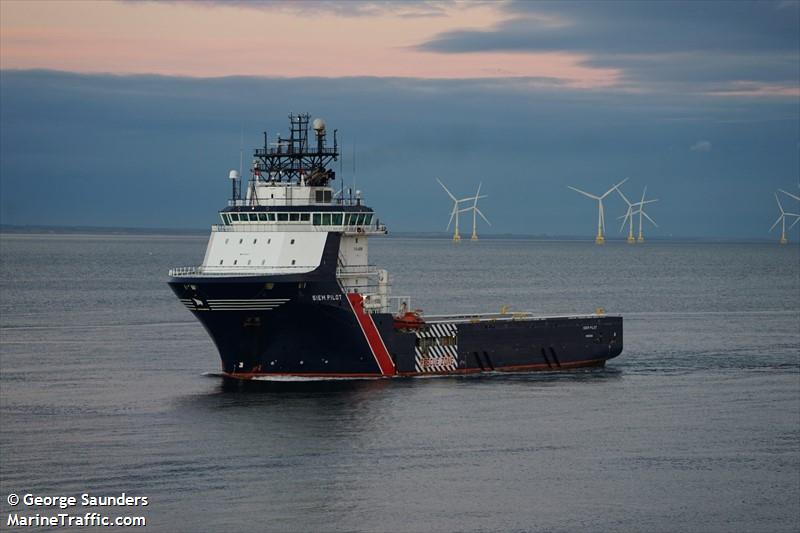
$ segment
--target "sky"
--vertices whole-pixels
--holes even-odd
[[[159,228],[203,228],[214,223],[229,194],[228,170],[237,167],[243,138],[247,162],[264,132],[287,131],[289,112],[308,112],[338,129],[344,146],[338,185],[357,186],[392,231],[445,231],[451,205],[434,179],[438,177],[458,196],[471,195],[482,182],[482,210],[493,224],[482,233],[594,236],[597,205],[567,188],[567,184],[598,194],[627,177],[623,192],[638,199],[644,187],[657,202],[648,211],[660,226],[645,228],[649,235],[709,238],[777,238],[767,232],[779,213],[774,194],[779,187],[798,195],[800,168],[800,1],[725,2],[469,2],[455,1],[369,2],[220,0],[63,2],[0,0],[0,223],[15,225],[64,225]],[[621,199],[612,194],[606,206],[607,234],[620,239],[618,217],[626,211]],[[798,203],[784,194],[780,199],[786,210],[800,211]]]

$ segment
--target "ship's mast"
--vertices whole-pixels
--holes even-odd
[[[332,147],[326,145],[326,130],[324,121],[317,119],[313,121],[313,128],[316,141],[313,151],[308,142],[309,114],[289,114],[291,129],[289,139],[283,139],[279,134],[274,147],[269,145],[266,132],[264,132],[264,147],[256,149],[254,155],[263,180],[288,183],[305,181],[308,186],[325,186],[335,178],[335,171],[326,167],[339,158],[337,130],[334,130]]]

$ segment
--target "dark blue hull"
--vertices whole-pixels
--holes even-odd
[[[360,296],[344,294],[332,277],[316,272],[293,276],[173,278],[169,283],[173,291],[205,327],[220,352],[223,373],[246,379],[260,376],[357,377],[386,377],[437,374],[460,374],[477,372],[553,370],[601,365],[622,352],[622,318],[613,316],[535,318],[527,317],[487,320],[438,320],[416,329],[398,328],[393,315],[385,313],[366,314],[359,306]]]

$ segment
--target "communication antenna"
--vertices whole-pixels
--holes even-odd
[[[352,155],[352,162],[353,180],[353,184],[352,189],[356,191],[356,141],[354,140]]]
[[[239,175],[241,175],[243,168],[243,126],[241,126],[240,129],[240,160],[239,171]]]

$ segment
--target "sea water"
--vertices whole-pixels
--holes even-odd
[[[766,243],[649,242],[640,244],[485,239],[478,242],[390,237],[370,240],[371,261],[391,272],[394,295],[410,296],[412,306],[428,313],[497,312],[502,307],[545,314],[594,312],[598,307],[624,316],[624,352],[603,370],[425,379],[226,385],[217,377],[219,358],[207,333],[166,287],[168,268],[199,264],[207,237],[187,235],[33,235],[0,235],[0,510],[5,530],[8,513],[57,512],[8,505],[8,494],[55,496],[147,496],[148,506],[132,509],[76,507],[78,511],[144,515],[151,531],[499,531],[796,532],[800,527],[800,246]]]

